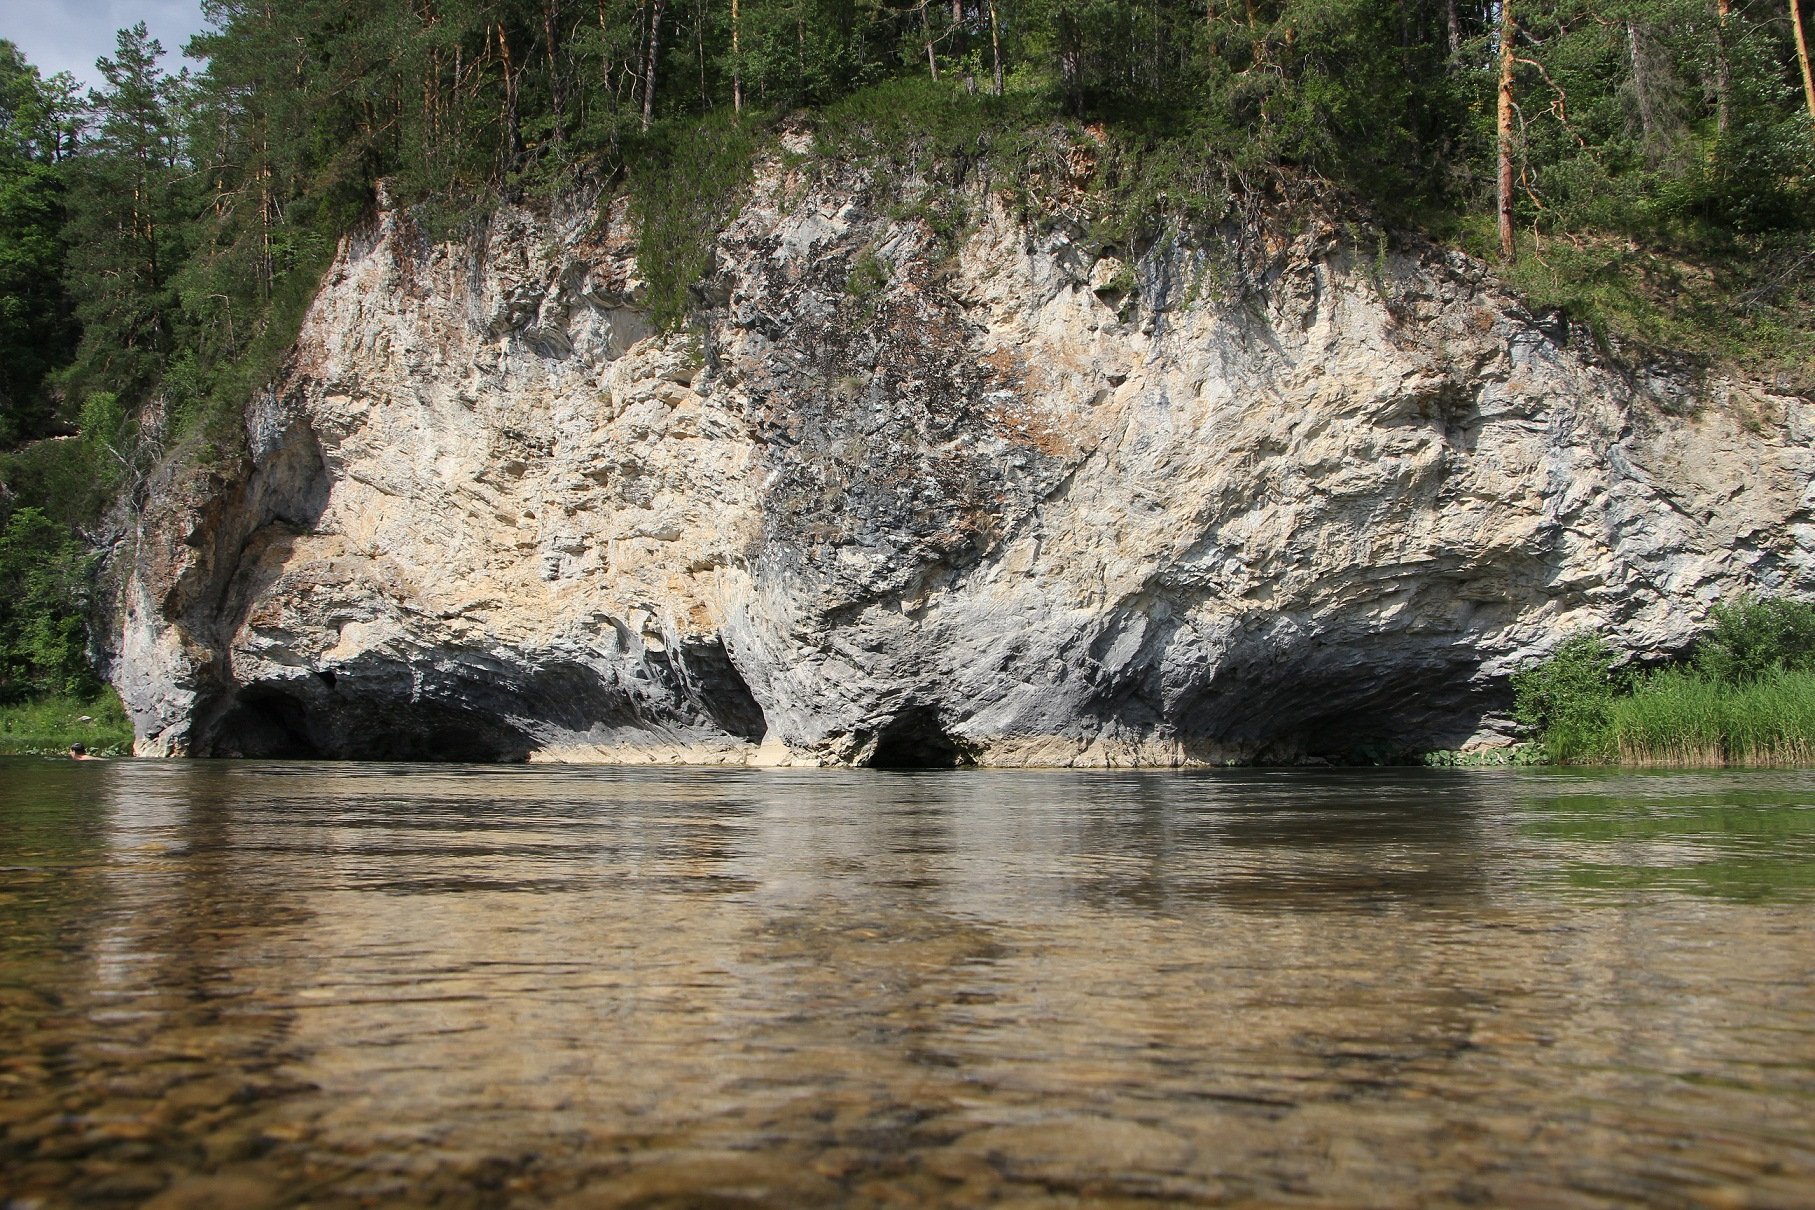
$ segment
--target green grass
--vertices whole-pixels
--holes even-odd
[[[817,160],[954,172],[984,161],[1007,173],[1038,159],[1044,145],[1053,144],[1052,128],[1059,125],[1055,105],[1045,96],[1013,93],[998,98],[983,92],[973,96],[948,83],[914,77],[889,80],[857,91],[813,113]]]
[[[62,755],[73,742],[81,741],[94,755],[113,756],[130,754],[134,735],[117,694],[107,688],[93,700],[67,696],[49,697],[0,708],[0,755]]]
[[[1785,379],[1792,389],[1815,389],[1815,238],[1801,233],[1736,239],[1686,250],[1649,247],[1624,236],[1591,232],[1538,237],[1522,230],[1513,263],[1498,268],[1501,278],[1533,313],[1556,310],[1587,327],[1602,346],[1621,346],[1630,356],[1664,352],[1758,377]],[[1436,236],[1490,262],[1497,262],[1491,216],[1470,214],[1438,226]]]
[[[1744,597],[1717,607],[1683,663],[1642,675],[1616,666],[1616,654],[1606,641],[1588,632],[1569,636],[1546,660],[1513,674],[1514,717],[1538,739],[1545,756],[1554,763],[1689,767],[1815,765],[1815,603],[1792,599]]]
[[[1716,767],[1730,765],[1815,765],[1815,673],[1779,670],[1736,685],[1673,668],[1641,679],[1630,696],[1615,699],[1609,707],[1609,746],[1620,764]]]

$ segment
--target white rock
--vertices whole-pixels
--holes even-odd
[[[160,487],[126,576],[115,677],[147,753],[264,753],[812,763],[860,760],[1018,764],[1182,764],[1479,742],[1504,732],[1505,676],[1586,626],[1645,656],[1680,650],[1714,603],[1744,590],[1806,593],[1814,538],[1810,402],[1753,385],[1620,371],[1538,327],[1467,258],[1422,247],[1358,260],[1328,236],[1250,232],[1242,249],[1168,242],[1137,265],[1100,259],[1086,274],[1093,291],[1139,276],[1167,297],[1129,296],[1119,316],[1079,289],[1076,255],[1061,236],[1041,241],[982,192],[969,200],[984,216],[949,268],[930,231],[860,209],[861,180],[829,169],[807,190],[772,164],[715,248],[717,308],[697,331],[661,336],[649,324],[621,203],[598,236],[590,198],[542,214],[506,207],[475,246],[424,246],[395,213],[344,246],[279,386],[248,407],[253,456],[237,475],[174,474]],[[851,263],[884,247],[895,272],[876,296],[845,297]]]

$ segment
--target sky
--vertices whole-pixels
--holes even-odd
[[[45,77],[67,69],[89,87],[101,83],[93,65],[98,56],[113,54],[116,30],[144,20],[151,34],[160,40],[167,54],[160,63],[172,73],[183,66],[196,66],[181,57],[182,46],[204,26],[198,0],[0,0],[0,37],[14,42]]]

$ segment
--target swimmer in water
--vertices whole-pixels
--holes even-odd
[[[88,753],[85,745],[80,742],[76,742],[71,745],[68,751],[69,758],[73,760],[94,760],[99,759]]]

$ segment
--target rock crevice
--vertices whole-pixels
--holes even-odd
[[[1810,587],[1811,401],[1705,375],[1619,369],[1555,319],[1524,314],[1472,260],[1417,244],[1383,255],[1353,256],[1332,224],[1114,250],[1026,224],[983,190],[969,200],[979,219],[954,250],[921,219],[892,217],[863,171],[829,169],[804,182],[775,161],[716,243],[695,327],[659,334],[644,309],[627,206],[577,197],[543,212],[505,207],[467,244],[431,244],[396,210],[345,243],[278,385],[247,408],[248,457],[229,470],[172,472],[143,523],[124,587],[125,623],[113,670],[147,753],[486,760],[547,759],[753,763],[1172,765],[1397,751],[1504,739],[1507,674],[1577,629],[1594,628],[1643,657],[1680,650],[1713,603],[1747,590],[1799,593]]]

